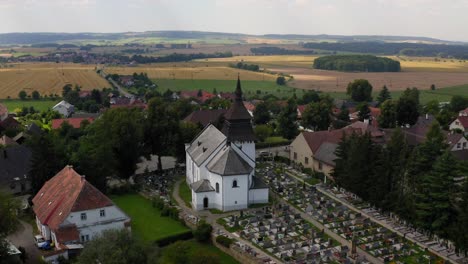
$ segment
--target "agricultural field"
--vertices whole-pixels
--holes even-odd
[[[60,101],[52,100],[26,100],[12,99],[8,99],[4,100],[0,99],[0,103],[4,104],[9,110],[11,112],[12,112],[16,109],[21,109],[24,107],[28,107],[26,108],[32,107],[36,110],[42,111],[46,111],[47,109],[51,109],[54,105],[58,103]]]
[[[195,64],[188,63],[182,64],[175,64],[154,65],[131,67],[107,67],[105,70],[106,73],[110,73],[122,75],[129,75],[135,72],[139,73],[144,72],[148,74],[148,77],[155,79],[184,79],[195,80],[199,79],[218,80],[236,80],[239,73],[242,80],[271,81],[276,80],[276,76],[271,74],[243,70],[222,66],[205,66],[199,63]]]
[[[152,79],[158,86],[160,91],[164,91],[169,90],[173,91],[192,90],[197,90],[202,89],[209,92],[213,92],[215,88],[217,92],[234,92],[236,85],[236,80],[186,80],[178,79],[174,80],[168,79]],[[291,97],[296,89],[284,86],[279,86],[273,81],[262,81],[244,80],[241,74],[242,85],[242,89],[246,97],[249,98],[255,95],[258,95],[262,96],[268,94],[272,94],[280,98],[286,97],[287,98]]]
[[[0,68],[0,98],[17,98],[19,91],[23,90],[30,94],[36,89],[42,95],[56,94],[60,95],[64,85],[69,84],[75,85],[76,84],[81,86],[83,90],[91,90],[95,88],[101,89],[105,87],[110,87],[109,83],[95,72],[94,66],[87,65],[69,64],[43,63],[30,63],[28,64],[12,64],[12,67],[4,68]]]

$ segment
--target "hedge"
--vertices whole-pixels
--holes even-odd
[[[234,240],[222,235],[216,237],[216,242],[223,246],[227,248],[230,248],[230,246],[234,241]]]
[[[292,141],[284,141],[282,142],[275,142],[271,143],[263,142],[258,142],[254,145],[256,145],[256,149],[268,148],[270,147],[285,146],[290,145]]]
[[[175,235],[168,236],[154,241],[154,243],[158,245],[159,247],[163,247],[173,243],[180,240],[188,240],[194,237],[191,230],[189,230]]]

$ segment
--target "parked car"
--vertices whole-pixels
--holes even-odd
[[[34,235],[34,240],[37,247],[40,248],[47,244],[49,244],[44,238],[42,235],[36,235],[35,237]]]
[[[259,156],[260,157],[271,157],[272,155],[273,154],[267,151],[260,151]]]

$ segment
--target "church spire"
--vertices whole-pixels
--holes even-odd
[[[238,74],[237,86],[235,92],[235,97],[236,95],[235,100],[238,101],[242,101],[242,92],[240,80],[240,76]]]

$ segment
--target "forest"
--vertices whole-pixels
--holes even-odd
[[[468,45],[427,44],[415,43],[408,43],[404,42],[400,43],[370,42],[350,42],[338,43],[323,42],[319,43],[313,42],[303,44],[304,48],[316,49],[340,52],[349,52],[373,54],[388,55],[424,56],[431,57],[453,57],[459,59],[468,59]]]
[[[349,72],[399,72],[401,69],[400,62],[387,58],[372,56],[374,55],[332,55],[320,57],[314,60],[313,67],[316,69],[329,70],[333,70]]]

